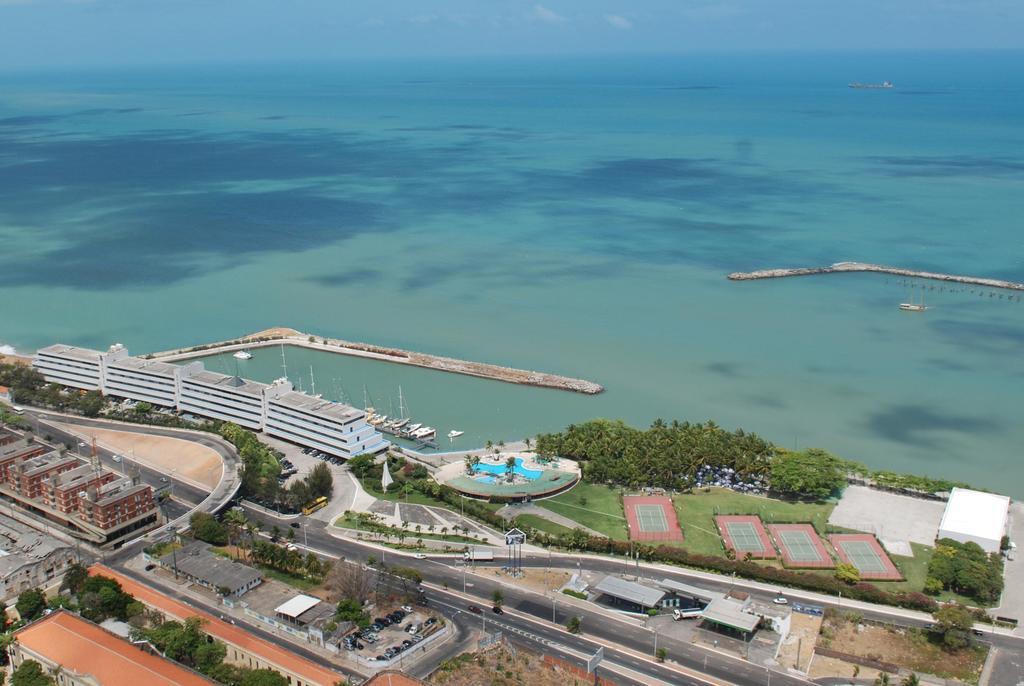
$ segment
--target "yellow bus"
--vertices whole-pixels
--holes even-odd
[[[320,509],[326,506],[328,502],[327,498],[322,495],[303,508],[303,514],[307,516]]]

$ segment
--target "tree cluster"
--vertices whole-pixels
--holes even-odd
[[[276,671],[264,669],[251,669],[225,663],[226,647],[203,632],[201,620],[196,616],[182,621],[165,621],[154,627],[140,632],[141,636],[152,643],[168,658],[197,671],[226,686],[287,686],[288,680]]]
[[[726,431],[712,422],[700,423],[655,421],[648,430],[634,429],[621,421],[595,420],[571,426],[561,432],[537,436],[536,449],[541,458],[560,456],[581,461],[585,478],[593,483],[613,483],[632,488],[652,486],[681,490],[691,487],[701,467],[732,468],[741,476],[762,476],[767,472],[774,449],[772,444],[756,435],[742,430]]]
[[[936,548],[929,564],[926,588],[934,592],[943,589],[955,592],[983,603],[993,602],[999,598],[1003,588],[1003,564],[999,553],[986,554],[982,548],[973,542],[961,543],[951,539],[945,538],[937,541]]]
[[[290,550],[286,547],[262,540],[256,540],[252,542],[251,557],[254,562],[265,565],[279,571],[307,578],[314,581],[322,580],[331,567],[330,562],[322,561],[311,552],[305,555],[298,550]]]
[[[771,490],[787,496],[798,498],[823,499],[843,488],[847,482],[847,467],[844,461],[821,449],[813,448],[801,452],[781,451],[771,462]]]

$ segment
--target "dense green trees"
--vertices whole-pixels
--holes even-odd
[[[301,508],[319,497],[331,498],[333,491],[333,475],[326,462],[318,462],[304,478],[294,483],[288,490],[288,499],[295,508]]]
[[[85,578],[77,595],[80,613],[85,618],[97,623],[101,622],[109,618],[113,618],[124,621],[142,613],[145,608],[129,594],[125,592],[117,581],[108,577],[98,575]]]
[[[213,545],[222,546],[228,544],[228,532],[227,527],[216,519],[213,515],[203,512],[194,512],[190,519],[190,524],[192,531],[194,537]]]
[[[287,686],[287,679],[275,671],[263,669],[249,669],[223,663],[227,650],[224,644],[213,640],[202,631],[202,621],[197,617],[191,617],[182,622],[167,621],[140,633],[163,653],[167,657],[181,664],[196,670],[227,686]]]
[[[47,605],[45,595],[39,588],[32,588],[25,591],[20,594],[16,603],[16,609],[19,615],[24,621],[29,622],[41,616]]]
[[[840,490],[846,483],[846,465],[842,460],[821,449],[812,448],[802,452],[782,452],[773,459],[771,466],[771,487],[773,491],[793,497],[823,499]]]
[[[742,476],[760,476],[765,474],[774,449],[771,444],[758,436],[739,430],[731,432],[722,429],[713,422],[698,424],[656,421],[646,430],[635,429],[620,421],[596,420],[577,425],[572,425],[562,432],[537,436],[536,450],[541,457],[564,456],[582,461],[586,480],[597,483],[609,482],[631,487],[656,486],[680,490],[692,485],[697,471],[703,466],[732,468]]]
[[[938,541],[928,569],[929,584],[932,590],[938,583],[943,588],[985,603],[997,600],[1002,592],[1003,586],[1003,564],[999,553],[987,554],[974,542],[962,543],[946,538]]]
[[[220,428],[220,435],[235,446],[242,461],[241,478],[241,493],[245,496],[256,497],[268,502],[275,502],[279,499],[281,466],[274,452],[267,446],[259,442],[255,434],[233,423],[225,423]]]
[[[963,606],[956,603],[951,603],[943,606],[933,614],[935,621],[932,631],[942,638],[944,644],[951,649],[957,649],[965,647],[970,644],[970,639],[973,626],[973,617],[970,611]]]
[[[47,675],[39,663],[30,659],[25,659],[13,672],[11,676],[11,686],[51,686],[55,684],[54,679]]]

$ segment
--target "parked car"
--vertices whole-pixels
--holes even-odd
[[[291,522],[290,525],[291,528],[296,528],[296,529],[300,528],[301,525],[297,522]]]
[[[410,615],[413,611],[412,607],[408,605],[402,605],[400,609],[404,612]]]
[[[468,608],[469,611],[476,614],[481,614],[482,612],[481,608],[475,605],[470,605]]]
[[[431,626],[437,623],[437,619],[433,617],[431,617],[424,621],[424,626]]]
[[[492,607],[492,612],[500,615],[504,614],[504,612],[501,606],[496,605]]]
[[[147,564],[145,567],[145,571],[152,571],[157,566],[154,564]]]
[[[425,559],[426,557],[426,555],[422,553],[416,553],[414,557],[417,559]]]

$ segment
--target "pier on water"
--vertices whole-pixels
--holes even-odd
[[[987,287],[1015,291],[1024,291],[1024,283],[988,278],[921,271],[860,262],[839,262],[826,267],[782,268],[745,272],[736,272],[728,275],[728,279],[736,281],[756,280],[848,272],[869,272]]]

